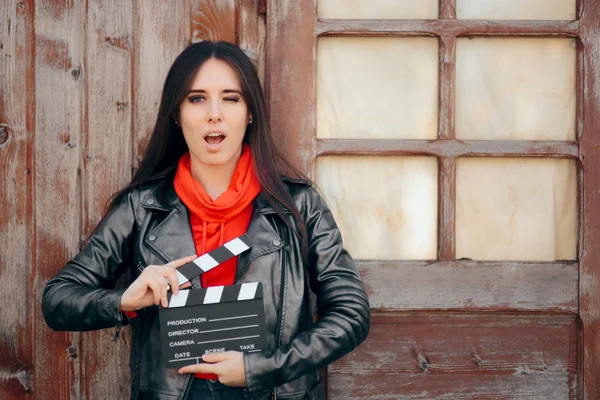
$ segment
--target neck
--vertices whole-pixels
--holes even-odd
[[[241,154],[241,149],[239,153],[226,163],[217,165],[203,164],[192,156],[191,159],[191,174],[194,179],[202,184],[203,188],[210,197],[215,200],[228,189],[239,159]]]

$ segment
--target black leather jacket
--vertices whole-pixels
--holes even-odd
[[[343,248],[341,237],[330,211],[315,189],[304,183],[285,179],[286,184],[306,224],[309,238],[309,254],[307,266],[302,259],[299,240],[278,217],[262,195],[257,196],[248,232],[253,248],[239,256],[235,283],[262,281],[266,318],[268,350],[244,355],[248,398],[269,399],[275,392],[278,397],[289,399],[322,399],[322,387],[318,369],[336,360],[354,349],[366,338],[369,329],[370,309],[362,281],[348,252]],[[120,326],[129,322],[118,309],[124,289],[114,289],[115,280],[128,268],[134,268],[133,279],[148,265],[158,265],[196,253],[187,210],[174,191],[171,179],[165,179],[151,182],[131,192],[96,229],[81,252],[47,283],[43,297],[43,312],[47,323],[52,329],[80,331]],[[186,399],[192,381],[192,375],[179,375],[176,369],[165,369],[162,364],[157,307],[149,307],[132,320],[132,350],[130,364],[132,383],[131,399]],[[310,290],[316,295],[319,318],[313,323]],[[193,288],[200,288],[199,278],[192,280]]]

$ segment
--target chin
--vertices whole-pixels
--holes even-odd
[[[203,164],[213,166],[224,165],[229,163],[233,159],[237,152],[219,152],[217,153],[207,154],[203,154],[199,159]]]

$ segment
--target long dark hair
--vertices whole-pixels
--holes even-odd
[[[189,91],[197,73],[205,61],[212,58],[224,61],[235,70],[240,80],[243,95],[253,122],[247,126],[243,141],[248,144],[252,155],[257,177],[267,201],[285,224],[301,238],[302,256],[306,260],[308,245],[306,226],[297,208],[282,179],[284,169],[292,173],[293,177],[308,181],[308,179],[282,157],[273,142],[267,117],[264,94],[254,65],[240,48],[228,42],[219,42],[203,41],[188,46],[175,60],[169,71],[164,84],[161,101],[155,125],[139,167],[128,185],[113,195],[109,201],[105,215],[119,203],[134,188],[153,179],[174,176],[180,157],[188,151],[181,128],[174,123],[178,116],[179,106]],[[285,209],[292,213],[296,226],[284,215]]]

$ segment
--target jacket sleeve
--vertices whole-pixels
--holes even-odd
[[[114,289],[115,282],[131,262],[131,251],[135,227],[135,217],[132,204],[132,194],[130,193],[108,214],[94,231],[85,247],[53,278],[46,285],[42,300],[42,311],[48,326],[55,330],[83,331],[105,328],[123,324],[123,315],[118,310],[124,289]]]
[[[305,199],[305,219],[309,242],[309,253],[307,268],[312,290],[316,294],[319,317],[310,329],[299,333],[287,346],[280,347],[271,355],[260,352],[245,354],[245,362],[248,390],[253,391],[266,390],[290,381],[330,364],[350,352],[366,339],[370,323],[370,307],[361,278],[349,253],[344,249],[340,232],[330,210],[316,191],[311,186]]]

